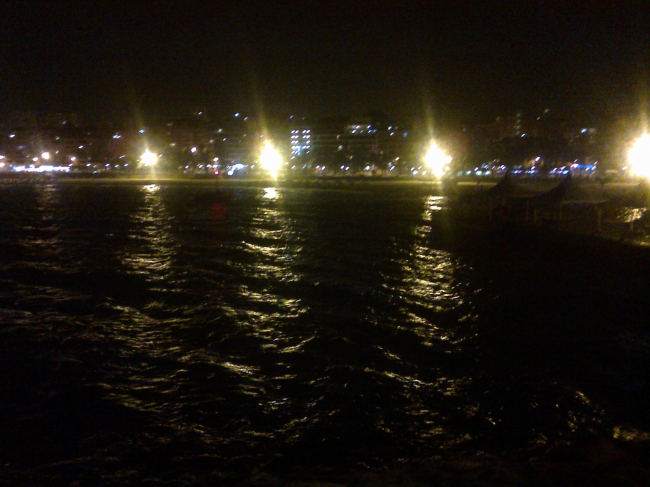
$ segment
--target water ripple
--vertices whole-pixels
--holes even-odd
[[[297,469],[390,467],[425,458],[482,453],[530,456],[586,438],[603,437],[618,441],[647,441],[650,425],[643,411],[647,401],[648,339],[640,326],[649,311],[642,297],[647,289],[643,261],[619,274],[604,272],[599,288],[588,263],[573,253],[564,275],[578,285],[558,290],[548,263],[515,254],[484,262],[481,255],[453,250],[454,232],[447,199],[432,194],[379,187],[361,191],[193,186],[81,185],[1,187],[0,238],[0,374],[0,406],[6,421],[2,452],[7,478],[36,484],[104,481],[108,485],[152,479],[151,483],[232,483],[250,478],[251,471],[287,472]],[[624,296],[627,309],[623,320],[615,307]]]

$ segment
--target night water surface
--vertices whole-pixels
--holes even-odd
[[[569,446],[605,443],[646,444],[649,430],[650,268],[646,254],[515,235],[496,238],[458,228],[444,198],[427,189],[410,185],[371,185],[354,189],[284,189],[202,185],[74,184],[0,185],[0,479],[11,485],[212,485],[263,482],[262,478],[307,477],[315,472],[378,471],[405,468],[428,459],[475,458],[479,455],[522,462],[564,451]]]

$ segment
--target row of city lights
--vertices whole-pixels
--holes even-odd
[[[650,134],[645,133],[637,140],[628,152],[629,169],[633,175],[650,179]],[[440,178],[444,175],[453,159],[439,147],[435,141],[431,141],[423,160],[425,165],[435,177]],[[283,162],[282,156],[268,140],[263,143],[260,154],[260,164],[273,178],[277,178]],[[147,148],[140,158],[141,165],[145,167],[151,167],[156,165],[158,161],[158,156]],[[40,156],[43,161],[51,160],[51,154],[45,150]],[[38,157],[34,157],[34,162],[38,162]],[[75,161],[76,157],[71,157],[71,162]],[[0,160],[5,158],[1,155]]]
[[[632,172],[634,175],[650,179],[650,134],[646,133],[639,138],[632,147],[629,152],[628,157]],[[435,141],[431,141],[428,149],[424,158],[425,165],[438,180],[446,173],[452,160],[452,158],[439,147]],[[263,148],[260,160],[262,167],[267,170],[272,177],[276,178],[282,165],[282,158],[276,149],[267,141]]]

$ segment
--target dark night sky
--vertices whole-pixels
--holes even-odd
[[[650,87],[650,4],[646,2],[552,2],[548,1],[492,2],[411,1],[283,2],[277,1],[237,2],[167,2],[125,2],[3,2],[0,8],[0,120],[17,110],[38,112],[75,111],[92,120],[173,117],[204,106],[215,117],[239,111],[318,115],[355,114],[378,108],[394,115],[427,114],[446,122],[484,119],[521,110],[533,114],[547,107],[560,116],[596,123],[622,113],[641,109]]]

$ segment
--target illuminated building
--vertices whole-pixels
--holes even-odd
[[[290,143],[291,157],[299,157],[304,154],[310,154],[312,146],[311,133],[311,128],[302,127],[300,128],[295,128],[291,130]]]

